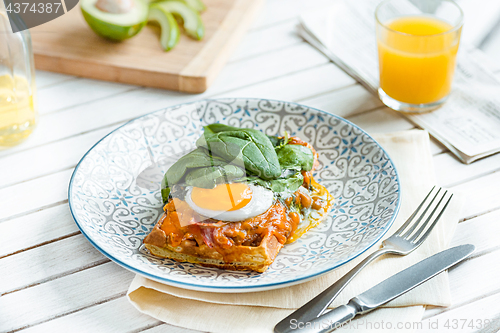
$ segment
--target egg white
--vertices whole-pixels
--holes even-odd
[[[273,205],[273,192],[260,186],[258,186],[247,184],[252,191],[252,197],[250,202],[245,206],[237,210],[231,211],[212,210],[199,207],[192,201],[191,195],[193,188],[192,186],[187,187],[187,191],[185,196],[185,200],[192,209],[201,215],[223,221],[228,221],[233,222],[240,221],[257,216],[267,211]]]

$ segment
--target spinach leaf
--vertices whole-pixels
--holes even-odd
[[[222,124],[218,123],[214,123],[203,127],[205,128],[204,129],[206,134],[207,130],[210,134],[222,132],[227,131],[236,131],[243,130],[243,128],[236,127]]]
[[[163,182],[162,184],[161,193],[162,199],[164,204],[169,200],[170,190],[170,188],[168,187],[163,187]]]
[[[267,136],[272,144],[275,148],[280,147],[284,142],[284,138],[281,138],[277,136],[269,136],[269,135]]]
[[[211,156],[207,151],[201,148],[198,148],[187,154],[182,157],[169,168],[164,176],[162,184],[166,186],[174,184],[180,182],[188,170],[188,169],[204,167],[223,166],[227,164],[224,160],[215,156]]]
[[[301,173],[297,172],[294,176],[287,178],[282,178],[274,180],[271,181],[271,189],[275,192],[281,193],[286,192],[294,193],[303,183],[303,177]]]
[[[286,145],[287,145],[290,140],[290,139],[289,135],[287,131],[285,131],[283,136],[282,137],[276,136],[267,136],[275,148],[275,150],[279,149]]]
[[[244,177],[244,171],[236,166],[229,164],[224,166],[212,167],[206,167],[195,169],[186,174],[185,179],[185,183],[192,186],[204,188],[214,188],[218,184],[223,183],[227,183],[231,181],[236,178]]]
[[[273,180],[263,180],[255,176],[246,177],[236,180],[238,182],[244,182],[259,185],[268,189],[276,193],[292,193],[296,191],[303,183],[303,177],[301,172],[295,172],[293,175],[287,178],[281,178]]]
[[[265,180],[277,179],[280,175],[281,169],[274,147],[266,135],[257,130],[251,129],[242,129],[220,124],[213,124],[205,127],[206,130],[203,136],[198,139],[196,143],[198,147],[207,149],[210,153],[227,161],[232,161],[236,159],[241,158],[247,171]]]
[[[296,145],[288,144],[276,150],[278,159],[282,169],[292,169],[308,171],[312,169],[314,161],[314,156],[310,148],[300,145]]]

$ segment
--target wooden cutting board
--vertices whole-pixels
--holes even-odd
[[[202,17],[205,26],[206,34],[202,41],[195,41],[183,34],[177,46],[169,52],[164,52],[159,43],[159,28],[147,25],[138,35],[123,42],[112,42],[98,36],[90,29],[84,20],[79,6],[57,19],[30,30],[32,37],[36,68],[38,69],[104,80],[195,93],[200,93],[206,90],[225,63],[250,24],[265,0],[203,0],[207,7]]]

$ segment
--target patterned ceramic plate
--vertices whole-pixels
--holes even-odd
[[[283,287],[304,282],[332,270],[361,254],[382,237],[395,219],[400,203],[400,187],[397,172],[390,158],[374,139],[357,126],[341,118],[316,109],[289,102],[255,99],[216,99],[175,106],[149,114],[131,121],[109,134],[88,151],[74,171],[69,188],[69,203],[74,218],[81,231],[96,248],[115,262],[132,271],[157,281],[183,288],[216,292],[249,292]],[[185,152],[195,147],[195,141],[201,135],[204,125],[219,122],[240,127],[256,128],[269,135],[282,134],[285,130],[311,143],[319,153],[320,167],[315,173],[315,179],[326,187],[336,199],[334,206],[326,221],[308,232],[296,242],[284,246],[275,261],[265,273],[242,271],[238,272],[211,268],[154,257],[142,246],[142,241],[159,219],[162,209],[160,182],[162,173]]]

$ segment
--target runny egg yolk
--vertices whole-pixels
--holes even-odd
[[[244,207],[252,200],[252,190],[246,184],[236,183],[229,184],[221,184],[212,189],[208,189],[193,187],[191,194],[191,198],[194,203],[201,208],[222,211],[234,211]]]

